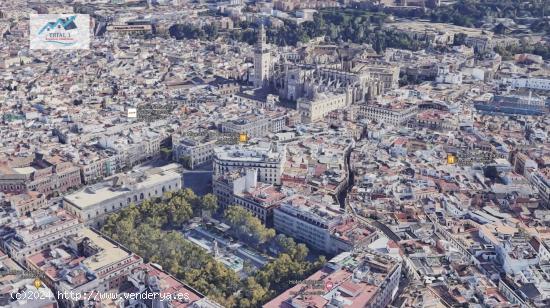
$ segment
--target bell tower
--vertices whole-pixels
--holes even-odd
[[[266,42],[266,32],[263,23],[260,27],[258,35],[258,39],[255,46],[254,53],[254,86],[258,88],[264,87],[268,82],[270,77],[271,57],[269,45]]]

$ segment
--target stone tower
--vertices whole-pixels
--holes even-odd
[[[257,42],[255,46],[254,63],[254,86],[258,88],[263,87],[266,85],[269,79],[270,75],[271,58],[269,46],[266,42],[266,32],[264,27],[262,23],[259,31],[258,38]]]

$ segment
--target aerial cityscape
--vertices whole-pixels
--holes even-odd
[[[467,307],[507,308],[550,307],[550,0],[0,0],[0,307],[19,308],[256,308],[421,308]]]

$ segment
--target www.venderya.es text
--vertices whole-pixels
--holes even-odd
[[[115,292],[76,292],[72,291],[62,292],[59,291],[54,294],[53,292],[31,292],[28,291],[24,292],[15,292],[10,294],[13,300],[28,300],[50,298],[56,296],[58,300],[63,300],[78,301],[82,300],[91,301],[114,300],[122,299],[126,300],[130,299],[135,300],[149,300],[172,301],[172,300],[179,301],[183,300],[187,301],[190,299],[188,293],[173,293],[151,292],[132,293],[122,292],[121,293]]]

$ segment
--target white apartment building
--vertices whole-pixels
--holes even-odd
[[[124,282],[133,269],[138,267],[144,262],[140,257],[116,243],[88,228],[84,228],[77,234],[68,236],[60,243],[48,251],[41,251],[26,258],[26,263],[29,269],[37,273],[42,273],[44,282],[54,285],[58,295],[57,299],[65,307],[79,307],[78,299],[65,294],[74,293],[85,294],[89,292],[107,292],[118,289]],[[53,266],[57,271],[55,276],[49,271]]]
[[[407,104],[400,103],[393,105],[387,105],[369,104],[361,105],[360,108],[359,115],[368,119],[374,120],[381,123],[387,123],[395,125],[406,123],[408,120],[416,115],[418,111],[418,106],[415,104]]]
[[[538,191],[541,198],[548,204],[550,204],[550,169],[546,168],[547,169],[537,170],[533,171],[528,177],[530,182]]]
[[[285,146],[273,144],[250,144],[248,145],[230,145],[223,147],[218,147],[214,149],[214,177],[223,175],[237,169],[248,168],[257,169],[258,173],[258,181],[271,184],[280,184],[283,170],[283,166],[286,159],[286,151]]]
[[[165,136],[152,132],[147,133],[149,134],[145,134],[133,136],[107,135],[101,136],[98,141],[98,144],[103,148],[113,150],[124,158],[124,166],[133,166],[142,161],[153,157],[160,154],[160,144],[164,137]]]
[[[260,117],[245,118],[223,122],[220,127],[221,133],[234,133],[236,137],[241,133],[246,133],[248,137],[252,138],[265,136],[271,132],[271,122],[267,117],[259,116]]]
[[[183,163],[182,159],[186,161],[186,167],[192,169],[196,166],[204,164],[209,162],[212,160],[214,153],[214,149],[217,145],[217,140],[209,140],[207,141],[195,140],[191,138],[182,138],[178,140],[173,140],[172,145],[172,150],[173,160],[177,162]]]
[[[73,194],[64,197],[63,202],[65,209],[76,216],[87,225],[99,227],[109,214],[126,207],[132,203],[138,204],[150,198],[162,197],[164,192],[180,190],[182,185],[181,173],[176,170],[180,167],[177,163],[169,165],[138,172],[134,171],[116,176],[110,180],[90,186]]]
[[[366,229],[342,213],[342,211],[337,204],[330,205],[318,203],[310,200],[306,197],[299,195],[294,195],[282,201],[280,206],[273,210],[273,224],[276,231],[290,236],[297,240],[305,243],[311,248],[331,254],[350,250],[356,245],[362,245],[370,243],[378,237],[377,233],[370,230]],[[345,235],[345,230],[355,230]]]
[[[39,210],[32,212],[30,218],[23,218],[14,225],[5,226],[15,230],[15,233],[6,233],[0,227],[0,243],[2,247],[13,259],[22,264],[25,262],[25,257],[59,243],[66,237],[77,233],[83,228],[83,224],[74,216],[61,209],[51,209],[47,210]]]
[[[463,76],[461,72],[453,73],[450,72],[446,73],[438,74],[438,76],[436,76],[436,81],[437,83],[456,84],[462,84],[463,80]]]
[[[497,257],[502,264],[504,271],[509,274],[517,274],[531,266],[539,264],[540,257],[536,251],[529,242],[527,238],[521,237],[513,237],[501,242],[500,245],[496,246]]]
[[[550,91],[550,78],[506,78],[502,80],[502,83],[510,85],[515,88],[524,88],[536,90],[543,90]]]
[[[225,209],[230,206],[235,205],[242,207],[251,213],[256,217],[261,220],[264,225],[272,226],[273,211],[286,196],[279,188],[271,184],[267,184],[258,182],[258,173],[257,169],[247,169],[246,171],[242,170],[237,170],[233,172],[213,179],[213,193],[217,198],[220,208]]]
[[[466,46],[474,48],[475,51],[479,52],[483,52],[493,47],[492,37],[483,35],[475,36],[470,36],[470,35],[465,38],[464,43]]]
[[[282,131],[286,124],[287,117],[286,114],[282,114],[282,115],[274,117],[270,119],[270,132],[275,133]]]
[[[292,204],[284,203],[274,211],[274,227],[277,232],[283,233],[291,236],[297,240],[305,243],[309,246],[320,251],[331,251],[331,236],[329,230],[329,221],[320,216],[313,213],[308,210],[293,206]]]
[[[103,157],[98,156],[91,159],[81,159],[79,163],[83,183],[88,184],[112,175],[120,171],[125,165],[125,163],[120,163],[125,160],[121,155],[117,154],[112,154],[114,155]]]

